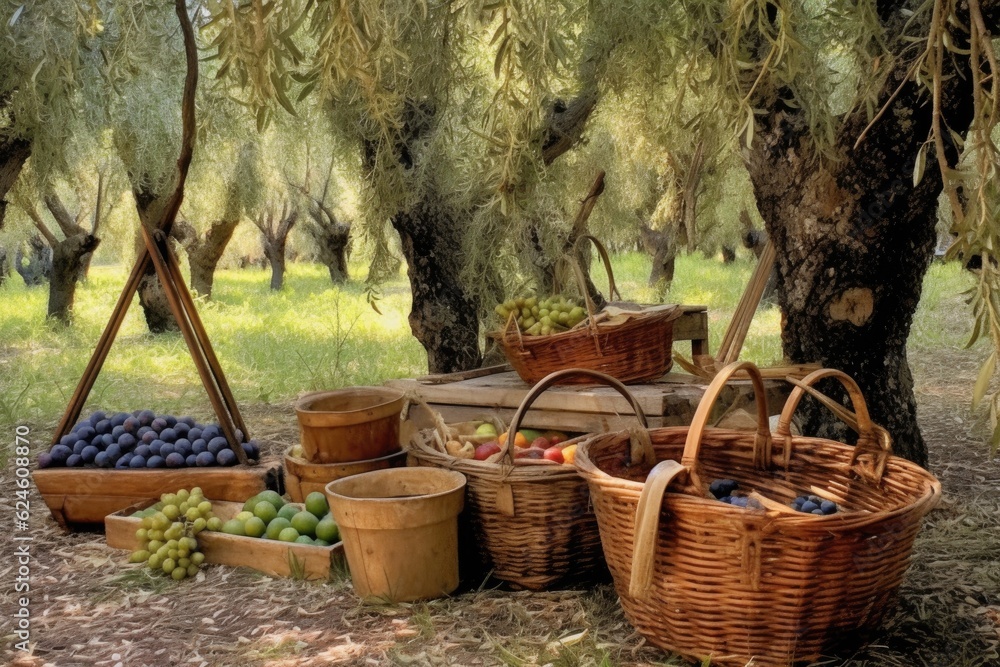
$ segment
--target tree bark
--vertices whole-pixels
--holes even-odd
[[[84,256],[94,251],[100,243],[99,239],[89,234],[75,234],[58,243],[53,250],[53,267],[49,286],[48,317],[67,325],[71,323],[76,286],[80,276],[81,263]]]
[[[30,156],[32,147],[31,142],[23,139],[10,139],[0,143],[0,229],[3,228],[7,202],[5,197],[18,178],[24,164]]]
[[[895,440],[894,452],[924,466],[928,454],[916,420],[913,380],[907,360],[906,343],[934,246],[937,203],[942,184],[939,170],[929,167],[917,187],[912,184],[913,162],[931,127],[931,107],[924,92],[911,81],[905,84],[885,115],[872,128],[857,151],[852,146],[869,121],[863,112],[847,119],[837,138],[841,161],[832,163],[816,156],[806,136],[805,124],[798,110],[785,108],[776,94],[746,157],[761,214],[777,251],[777,290],[784,318],[782,338],[785,354],[794,362],[817,362],[844,370],[856,379],[867,399],[873,420],[887,428]],[[969,77],[946,71],[943,108],[949,128],[968,128],[973,113]],[[819,405],[804,407],[805,432],[843,439],[846,430]],[[903,59],[885,85],[881,99],[886,100],[905,77],[908,61]],[[824,388],[843,400],[846,393],[835,387]],[[949,163],[957,158],[954,146],[949,146]]]
[[[351,224],[336,223],[328,226],[313,225],[313,234],[319,249],[318,255],[321,262],[328,267],[331,279],[334,284],[344,284],[349,278],[347,259],[347,253],[350,246],[350,240]]]
[[[277,292],[283,288],[284,275],[286,267],[285,250],[285,240],[281,239],[265,245],[264,251],[271,269],[270,289]]]
[[[285,202],[279,216],[275,216],[276,212],[272,205],[267,211],[261,212],[255,222],[262,235],[262,244],[265,257],[270,265],[272,273],[270,284],[270,289],[275,291],[282,290],[286,263],[285,251],[288,237],[298,218],[298,211]]]
[[[238,218],[231,220],[218,220],[211,225],[204,235],[200,235],[194,227],[185,221],[177,219],[171,233],[183,246],[188,256],[190,271],[190,287],[200,295],[210,298],[214,282],[214,273],[240,221]]]
[[[0,246],[0,287],[5,283],[10,271],[8,254],[6,248]]]
[[[28,287],[38,286],[49,280],[52,270],[52,249],[38,234],[28,240],[29,253],[25,264],[25,257],[23,247],[18,247],[15,254],[15,261],[14,266],[16,271],[22,278]]]
[[[400,237],[412,294],[412,306],[409,318],[412,333],[427,351],[429,373],[448,373],[477,367],[483,362],[478,342],[479,335],[478,302],[463,289],[458,279],[461,271],[460,246],[460,225],[433,203],[434,193],[430,193],[413,210],[395,215],[391,221]]]
[[[676,253],[676,247],[673,241],[674,234],[668,231],[656,230],[644,224],[640,231],[640,237],[642,245],[646,252],[652,255],[652,264],[648,284],[650,286],[662,285],[669,286],[674,277],[674,273]]]

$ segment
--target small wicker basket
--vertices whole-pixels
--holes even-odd
[[[623,316],[602,322],[595,305],[586,288],[586,281],[576,260],[568,258],[587,308],[588,318],[572,329],[556,334],[527,336],[522,334],[513,316],[509,318],[503,330],[489,334],[500,346],[512,367],[525,382],[533,384],[555,371],[571,368],[587,369],[604,373],[624,382],[637,382],[659,378],[672,367],[673,322],[683,313],[677,306],[662,306],[632,311]],[[609,299],[617,292],[608,254],[601,243],[591,235],[582,235],[577,241],[588,240],[593,242],[604,262],[610,283]],[[570,375],[560,381],[566,383],[592,381],[583,375]]]
[[[419,465],[452,469],[464,473],[467,479],[467,501],[464,516],[468,519],[482,565],[493,570],[493,576],[518,588],[541,590],[564,584],[588,581],[607,576],[596,523],[586,484],[573,466],[548,461],[513,459],[512,438],[507,438],[495,462],[456,458],[442,451],[438,429],[424,429],[411,440],[409,447],[410,458]],[[621,383],[605,374],[569,369],[550,374],[529,391],[511,421],[508,433],[516,433],[529,406],[545,389],[575,373],[587,375],[589,381],[609,384],[630,400],[636,412],[644,422],[642,409]],[[568,446],[577,442],[578,438],[563,443]]]
[[[888,433],[871,423],[861,392],[850,376],[829,369],[812,372],[791,392],[772,440],[761,377],[752,363],[734,363],[723,369],[708,388],[690,427],[673,427],[593,436],[579,446],[575,464],[589,483],[607,561],[628,620],[653,644],[698,661],[711,656],[712,664],[776,666],[808,661],[860,643],[883,619],[903,578],[921,519],[940,501],[940,483],[921,467],[891,455]],[[788,425],[804,392],[818,393],[809,385],[830,376],[846,385],[856,412],[859,439],[856,447],[824,439],[791,435]],[[758,423],[756,432],[705,427],[710,411],[727,379],[740,370],[748,373],[755,387]],[[745,509],[714,500],[704,482],[717,478],[733,478],[757,500],[756,509]],[[825,517],[799,513],[787,504],[803,492],[837,502],[841,511]]]

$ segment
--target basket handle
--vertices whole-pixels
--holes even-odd
[[[574,256],[579,256],[579,245],[582,240],[589,240],[596,248],[604,264],[609,281],[608,301],[613,301],[616,293],[620,301],[622,297],[616,285],[609,255],[606,249],[600,241],[592,235],[588,234],[582,234],[574,241],[573,248]],[[586,293],[585,284],[581,288]]]
[[[587,369],[576,369],[572,368],[555,371],[546,376],[531,388],[522,401],[510,422],[507,431],[507,438],[501,446],[501,459],[505,459],[509,462],[514,461],[511,452],[514,436],[519,428],[524,415],[536,399],[547,389],[554,384],[568,377],[577,376],[586,376],[611,387],[628,400],[638,420],[643,428],[647,428],[647,420],[644,412],[638,401],[628,390],[623,383],[611,376],[600,372]]]
[[[850,466],[858,465],[858,474],[875,483],[880,482],[885,470],[892,444],[890,435],[884,428],[872,422],[862,391],[854,379],[840,370],[827,368],[814,371],[800,380],[785,378],[794,386],[780,415],[775,436],[782,442],[784,462],[789,462],[794,442],[790,430],[792,418],[804,394],[808,393],[830,409],[834,414],[860,435],[851,455]],[[824,378],[837,379],[846,389],[854,408],[853,412],[819,391],[812,385]],[[865,452],[873,455],[872,465],[866,470],[859,465],[859,458]]]
[[[655,555],[659,532],[659,522],[663,497],[669,484],[675,477],[690,470],[673,460],[665,460],[652,467],[643,486],[637,507],[634,525],[634,543],[629,585],[629,596],[640,601],[648,596],[652,584],[655,566]]]
[[[765,469],[771,465],[772,442],[764,383],[761,374],[756,365],[747,361],[736,361],[722,368],[709,385],[697,408],[689,428],[681,463],[690,470],[691,484],[700,489],[701,485],[696,470],[703,433],[714,405],[724,387],[735,373],[745,370],[753,385],[757,416],[757,430],[754,437],[753,464],[757,469]]]

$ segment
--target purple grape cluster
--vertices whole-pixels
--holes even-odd
[[[794,509],[800,512],[818,515],[830,515],[836,513],[839,508],[833,501],[825,500],[814,495],[803,495],[794,499],[790,505]]]
[[[130,414],[122,412],[109,415],[99,410],[78,423],[60,441],[38,457],[38,468],[95,466],[102,468],[126,469],[231,466],[237,464],[237,458],[219,426],[198,424],[192,417],[157,416],[152,410],[138,410]],[[256,440],[241,443],[248,459],[259,460],[260,450]],[[246,438],[238,429],[236,435],[241,442]]]

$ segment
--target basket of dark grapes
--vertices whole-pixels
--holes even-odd
[[[795,384],[772,435],[760,372],[751,363],[739,362],[725,367],[708,387],[690,426],[632,430],[592,436],[578,446],[575,464],[588,483],[601,534],[602,547],[628,621],[652,644],[698,661],[710,658],[713,665],[792,665],[853,648],[871,635],[891,608],[905,572],[922,519],[940,500],[941,484],[923,468],[891,454],[889,433],[871,422],[861,391],[849,376],[831,369],[817,370]],[[756,399],[757,425],[755,432],[705,426],[728,379],[737,373],[752,380]],[[799,402],[808,392],[859,432],[856,445],[791,434],[790,423]],[[848,389],[854,413],[818,392],[812,385],[823,378],[837,379]]]
[[[219,425],[200,423],[190,417],[177,417],[167,414],[158,415],[150,409],[131,412],[106,413],[100,410],[82,419],[37,459],[37,467],[32,476],[54,518],[62,525],[102,523],[106,516],[139,501],[181,488],[200,487],[208,497],[219,500],[241,501],[267,488],[279,489],[280,485],[280,465],[276,458],[262,461],[259,441],[248,440],[238,428],[235,432],[236,442],[230,442]],[[240,447],[250,465],[240,465],[235,447]]]

